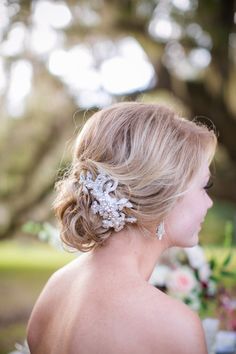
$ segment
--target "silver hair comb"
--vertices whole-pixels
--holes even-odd
[[[92,202],[91,209],[94,214],[98,214],[103,218],[102,224],[105,229],[114,228],[115,231],[120,231],[124,226],[126,222],[134,223],[138,220],[134,217],[128,217],[122,212],[123,208],[132,208],[132,205],[127,198],[118,199],[109,195],[109,193],[114,192],[118,185],[118,180],[113,178],[104,172],[100,172],[94,181],[92,175],[89,171],[85,174],[81,171],[80,178],[80,183],[82,187],[83,192],[87,194],[91,193],[91,194],[95,200]]]

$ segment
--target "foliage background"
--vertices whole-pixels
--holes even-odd
[[[68,167],[74,139],[84,121],[98,108],[116,101],[133,100],[162,102],[172,106],[181,114],[192,119],[196,116],[207,124],[214,124],[219,136],[219,146],[213,166],[214,187],[211,193],[215,203],[208,216],[201,234],[201,242],[220,254],[226,220],[236,223],[236,146],[235,142],[236,130],[236,65],[235,0],[229,0],[79,0],[53,1],[1,0],[0,5],[0,154],[1,158],[0,181],[0,274],[1,287],[0,304],[0,353],[5,353],[13,347],[14,341],[24,338],[26,322],[33,304],[48,276],[56,269],[70,260],[71,255],[54,251],[47,246],[38,243],[33,236],[22,231],[22,225],[29,220],[55,222],[51,209],[54,182]],[[236,238],[234,226],[234,245]]]

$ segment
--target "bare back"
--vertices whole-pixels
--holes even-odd
[[[30,348],[32,354],[143,354],[152,354],[156,353],[167,354],[189,354],[189,345],[191,345],[191,336],[186,340],[187,331],[195,331],[193,335],[197,341],[194,345],[199,347],[195,349],[197,354],[206,354],[205,347],[202,337],[201,328],[195,324],[197,317],[184,304],[172,299],[151,286],[144,281],[123,277],[118,277],[110,272],[102,274],[84,265],[82,261],[76,260],[53,275],[46,286],[34,308],[28,327],[28,340]],[[191,353],[195,354],[194,347]]]

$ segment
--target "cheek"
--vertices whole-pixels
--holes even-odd
[[[196,193],[192,193],[192,195],[188,196],[189,197],[185,199],[182,204],[181,207],[183,214],[192,216],[194,218],[199,216],[201,217],[205,214],[206,206],[206,195],[205,191],[197,191]]]
[[[194,229],[199,227],[201,222],[203,221],[204,215],[204,211],[202,205],[199,200],[199,203],[196,203],[194,207],[193,206],[185,209],[185,211],[183,214],[182,219],[185,224],[185,227],[189,229]]]
[[[174,231],[179,233],[197,228],[202,221],[204,214],[203,201],[201,196],[197,198],[193,194],[192,198],[187,198],[177,205],[176,206],[169,215],[166,220],[169,227],[171,234]]]

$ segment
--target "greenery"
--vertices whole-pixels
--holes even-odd
[[[225,226],[228,221],[232,223],[232,224],[236,223],[236,205],[233,203],[214,199],[214,204],[212,208],[208,212],[204,223],[202,229],[200,239],[202,245],[207,247],[210,245],[218,246],[221,247],[224,241]],[[232,243],[236,245],[236,225],[232,234]]]
[[[213,313],[218,317],[216,306],[212,308],[212,303],[217,304],[221,309],[221,315],[228,316],[229,313],[233,320],[227,321],[227,328],[232,329],[236,328],[234,323],[236,319],[233,313],[236,308],[234,298],[235,295],[231,289],[235,283],[236,277],[236,273],[233,266],[233,260],[235,255],[235,251],[232,247],[233,226],[231,222],[227,222],[225,226],[224,237],[224,243],[220,249],[220,255],[212,247],[205,253],[200,245],[190,248],[173,248],[168,251],[168,256],[164,255],[154,270],[151,279],[152,284],[174,297],[178,298],[200,313],[204,317],[209,311],[209,304],[211,312],[214,309]]]
[[[0,242],[0,271],[12,271],[10,270],[24,271],[24,270],[32,272],[39,270],[53,270],[59,268],[73,259],[73,255],[62,251],[56,250],[46,244],[43,244],[39,242],[35,242],[25,241],[22,242],[14,240],[8,241],[9,240]]]
[[[10,325],[0,329],[0,354],[5,354],[9,352],[11,350],[13,350],[16,340],[19,341],[23,341],[25,336],[25,323],[23,322],[17,322]]]
[[[0,275],[1,283],[0,306],[1,319],[0,326],[0,354],[5,354],[14,349],[14,343],[22,341],[25,337],[26,324],[33,306],[38,296],[47,280],[54,271],[67,263],[76,256],[59,250],[56,250],[47,244],[29,239],[1,241],[0,246]]]
[[[235,93],[236,72],[234,24],[235,11],[234,1],[210,0],[170,1],[166,7],[165,0],[99,1],[78,1],[68,0],[64,2],[64,10],[71,14],[71,21],[66,25],[54,26],[55,16],[58,21],[62,17],[57,14],[57,1],[50,1],[53,11],[40,11],[42,18],[35,16],[35,10],[41,1],[5,1],[0,2],[1,23],[0,30],[1,45],[0,75],[3,79],[0,86],[1,111],[0,152],[2,157],[0,176],[0,240],[7,239],[0,242],[0,277],[1,281],[0,304],[0,354],[5,354],[14,348],[14,344],[24,339],[26,323],[33,305],[48,278],[55,271],[77,256],[54,248],[55,244],[55,229],[47,222],[52,220],[53,185],[57,176],[64,173],[70,161],[72,141],[83,123],[103,103],[98,93],[109,97],[112,102],[127,100],[141,100],[145,102],[161,102],[172,106],[183,115],[191,119],[196,116],[212,120],[216,127],[220,142],[215,161],[215,178],[212,193],[215,199],[213,208],[209,211],[200,236],[201,245],[216,277],[224,265],[228,272],[236,270],[236,227],[232,239],[226,237],[225,248],[223,238],[226,222],[236,223],[236,191],[235,187],[236,167],[236,106]],[[143,89],[124,90],[124,94],[114,94],[103,85],[104,79],[100,75],[102,66],[115,57],[124,60],[121,54],[121,41],[131,40],[152,66],[156,79]],[[76,53],[76,48],[84,48],[86,55],[91,55],[91,71],[88,78],[78,57],[72,58],[76,63],[75,67],[63,62],[60,68],[66,68],[70,80],[65,80],[50,69],[49,61],[59,48],[64,54]],[[131,70],[127,71],[118,66],[112,72],[118,75],[118,80],[110,74],[113,83],[126,78],[126,86],[132,82],[132,67],[135,71],[135,78],[144,71],[136,69],[136,56],[127,54],[132,64]],[[222,274],[222,286],[235,294],[235,281]],[[99,76],[99,93],[88,89],[92,72]],[[214,315],[218,304],[214,301],[210,301],[208,308],[202,310],[201,317]],[[149,28],[163,28],[157,23],[164,20],[167,25],[163,38],[154,35]],[[55,45],[43,52],[39,44],[47,44],[52,34],[56,39]],[[44,224],[28,223],[23,232],[20,226],[28,220],[35,220]],[[83,106],[81,98],[88,96],[90,104]],[[27,235],[28,231],[38,235],[41,242],[36,237]],[[43,26],[37,24],[36,18],[44,22]],[[27,82],[27,72],[33,75]],[[46,26],[49,35],[43,36]],[[73,86],[69,84],[74,77]],[[18,75],[13,75],[17,68]]]

